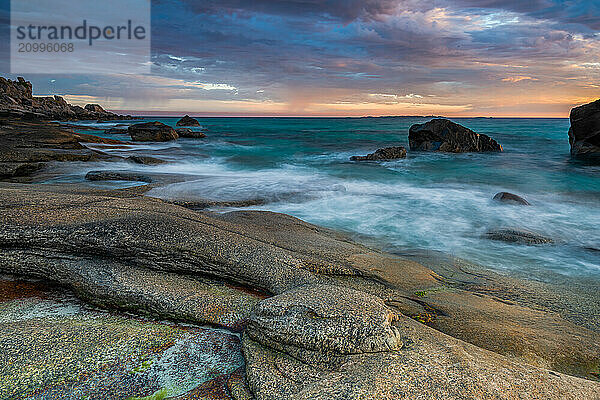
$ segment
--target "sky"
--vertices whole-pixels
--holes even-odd
[[[153,0],[152,5],[152,74],[130,75],[74,75],[26,75],[33,82],[35,94],[61,94],[75,104],[97,102],[109,109],[197,115],[266,116],[368,116],[403,115],[567,117],[571,107],[600,98],[600,0],[399,0]]]

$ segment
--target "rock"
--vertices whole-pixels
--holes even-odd
[[[0,115],[21,119],[34,120],[109,120],[132,119],[131,116],[118,115],[104,110],[100,105],[94,104],[89,104],[84,108],[77,106],[70,105],[61,96],[45,97],[36,97],[32,95],[32,85],[21,77],[14,81],[0,77]]]
[[[264,329],[255,324],[253,339],[244,334],[249,380],[258,398],[287,398],[270,393],[266,387],[309,394],[311,381],[317,394],[329,382],[343,393],[353,393],[351,382],[366,393],[382,394],[389,386],[394,390],[407,389],[406,395],[431,392],[439,398],[478,398],[470,389],[503,398],[499,391],[506,390],[510,398],[517,391],[541,390],[538,397],[548,398],[572,389],[572,381],[580,383],[578,390],[586,390],[599,384],[562,376],[559,384],[547,368],[592,379],[598,373],[600,341],[597,329],[597,310],[591,297],[566,295],[547,296],[553,291],[541,283],[509,281],[479,269],[468,271],[463,263],[425,265],[359,245],[344,235],[277,213],[244,211],[221,214],[197,212],[138,194],[132,190],[109,191],[62,185],[20,185],[1,183],[0,194],[0,272],[43,279],[71,288],[82,298],[141,314],[167,315],[176,320],[202,320],[221,325],[224,315],[237,315],[234,320],[243,320],[251,308],[238,292],[253,294],[257,291],[278,297],[277,301],[256,308],[256,321],[265,319]],[[401,349],[371,353],[344,354],[345,349],[360,350],[371,332],[381,332],[373,337],[389,338],[387,327],[400,333]],[[307,321],[308,330],[324,324],[324,334],[316,333],[314,343],[297,331],[303,323],[294,323],[316,315],[301,312],[304,306],[341,323],[337,328],[327,326],[327,322]],[[208,282],[208,288],[195,298],[193,280]],[[359,330],[347,334],[348,340],[330,338],[325,332],[349,332],[346,328]],[[265,332],[269,325],[293,334],[286,339],[276,331]],[[399,320],[379,322],[386,316],[399,315]],[[336,311],[353,309],[353,301],[357,307],[345,317]],[[465,396],[444,390],[465,390]],[[404,379],[413,371],[418,380]],[[434,387],[418,388],[424,381]],[[285,296],[287,291],[296,291],[297,296]],[[309,291],[322,305],[308,298]],[[224,286],[234,291],[219,291]]]
[[[203,132],[197,131],[193,131],[192,129],[188,128],[179,128],[175,130],[180,137],[189,138],[205,138],[206,136]]]
[[[104,131],[104,134],[128,134],[128,129],[118,128],[111,128]]]
[[[404,147],[398,146],[400,147],[390,147],[379,149],[375,152],[367,155],[368,156],[353,156],[349,159],[355,161],[382,161],[398,159],[406,158],[407,151]]]
[[[255,397],[261,399],[414,399],[419,398],[440,399],[493,399],[531,396],[558,400],[566,396],[573,399],[592,395],[600,387],[598,383],[562,375],[520,364],[438,332],[422,324],[391,311],[379,298],[350,289],[326,285],[309,285],[297,288],[259,303],[253,312],[243,339],[243,346],[248,384]]]
[[[343,355],[392,351],[400,349],[403,345],[398,330],[391,325],[397,317],[380,299],[362,292],[338,286],[322,285],[307,285],[286,292],[280,295],[264,300],[258,304],[252,313],[246,333],[254,340],[308,362],[318,362]]]
[[[91,171],[86,174],[85,179],[92,181],[135,181],[151,183],[153,181],[152,178],[146,175],[138,174],[130,172],[104,171]]]
[[[175,140],[179,137],[176,131],[171,127],[156,121],[152,122],[142,123],[133,125],[128,128],[128,132],[133,141],[148,141],[161,142]]]
[[[187,127],[192,126],[201,126],[199,122],[195,119],[189,116],[190,115],[185,115],[184,117],[179,120],[176,124],[176,126],[183,126]]]
[[[446,119],[434,119],[424,124],[417,124],[412,126],[409,131],[409,139],[410,149],[414,151],[433,151],[459,153],[466,152],[499,152],[503,151],[502,146],[488,136],[483,134],[478,134],[465,127]]]
[[[98,104],[88,104],[86,105],[85,105],[84,109],[95,113],[106,113],[106,111]],[[98,120],[101,121],[103,120]]]
[[[75,136],[80,143],[94,143],[99,144],[122,145],[126,145],[131,143],[129,143],[117,140],[104,138],[98,136],[78,133],[74,133]]]
[[[70,129],[66,129],[54,123],[28,122],[11,120],[6,124],[0,126],[0,179],[28,176],[43,169],[49,161],[90,161],[110,158],[107,154],[84,147],[80,142],[86,141],[85,137],[89,139],[92,135],[76,135]]]
[[[571,126],[569,130],[569,139],[571,147],[571,152],[572,156],[580,158],[591,158],[600,162],[600,99],[594,102],[571,109],[570,118]]]
[[[500,192],[495,195],[493,199],[497,201],[505,203],[509,203],[523,205],[530,205],[530,203],[526,200],[520,196],[511,193],[505,192]]]
[[[45,164],[43,163],[27,162],[29,163],[9,162],[0,162],[0,179],[4,179],[16,177],[21,177],[28,176],[44,168]]]
[[[30,282],[9,282],[0,281],[2,295],[8,290],[16,294],[0,301],[0,311],[2,356],[0,360],[0,398],[5,399],[86,399],[98,399],[107,398],[116,399],[153,398],[200,398],[186,395],[215,381],[226,379],[243,365],[240,341],[236,336],[226,331],[165,323],[139,319],[113,312],[109,313],[91,309],[73,298],[72,294],[56,288],[46,288],[39,283]]]
[[[130,156],[126,158],[127,161],[132,162],[137,164],[150,165],[156,165],[166,163],[166,161],[157,158],[146,156]]]
[[[498,230],[493,230],[486,232],[485,237],[491,240],[503,241],[511,243],[530,245],[549,244],[556,242],[552,239],[530,231],[519,229],[500,229]]]

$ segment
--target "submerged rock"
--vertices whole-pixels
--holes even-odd
[[[175,140],[179,137],[176,131],[171,127],[160,122],[154,121],[155,122],[150,122],[132,125],[127,129],[133,141],[148,141],[161,142]]]
[[[175,130],[179,136],[185,138],[205,138],[206,136],[203,132],[197,131],[195,131],[189,128],[179,128]]]
[[[500,192],[495,195],[493,199],[500,202],[507,203],[523,205],[531,205],[529,202],[522,197],[508,192]]]
[[[199,122],[195,119],[189,116],[190,115],[185,115],[184,117],[179,120],[176,124],[176,126],[201,126]]]
[[[151,177],[146,175],[139,174],[131,172],[105,171],[91,171],[86,174],[85,179],[92,181],[136,181],[150,183],[153,181]]]
[[[349,160],[356,161],[382,161],[398,159],[406,158],[407,152],[405,148],[401,146],[396,147],[390,147],[379,149],[373,153],[369,154],[365,156],[352,156]]]
[[[591,158],[600,162],[600,99],[594,102],[571,109],[570,118],[571,126],[569,130],[569,139],[571,147],[571,152],[572,156],[582,158]]]
[[[156,165],[165,163],[167,162],[163,160],[158,158],[147,156],[129,156],[125,159],[128,161],[136,164],[151,165]]]
[[[513,243],[530,245],[551,244],[555,242],[554,240],[537,233],[521,229],[500,229],[498,230],[493,230],[486,232],[485,237],[491,240],[503,241]]]
[[[503,147],[493,139],[486,135],[477,133],[463,126],[446,119],[434,119],[424,124],[417,124],[412,126],[409,131],[409,139],[410,149],[414,151],[433,151],[457,153],[468,152],[499,152],[503,151]]]
[[[128,134],[128,129],[122,128],[111,128],[104,131],[104,134]]]

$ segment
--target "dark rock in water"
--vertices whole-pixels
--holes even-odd
[[[519,229],[500,229],[498,230],[493,230],[486,232],[485,236],[487,239],[512,243],[529,245],[552,244],[556,242],[552,239],[530,231]]]
[[[412,126],[409,131],[409,139],[410,149],[414,151],[433,151],[457,153],[468,152],[499,152],[503,151],[503,147],[493,139],[486,135],[477,133],[463,126],[446,119],[434,119],[424,124],[417,124]]]
[[[179,136],[179,137],[188,138],[205,138],[206,136],[203,132],[197,131],[193,131],[192,129],[188,128],[179,128],[175,130]]]
[[[152,182],[152,178],[148,176],[129,172],[105,171],[91,171],[86,174],[85,178],[86,180],[95,181],[136,181],[150,183]]]
[[[367,155],[368,156],[352,156],[349,160],[356,161],[382,161],[398,159],[406,158],[407,151],[404,147],[400,146],[396,147],[390,147],[379,149],[375,152]]]
[[[152,165],[162,164],[166,162],[164,160],[148,156],[130,156],[126,158],[126,160],[137,164]]]
[[[171,127],[160,122],[155,121],[153,122],[142,123],[133,125],[128,128],[128,132],[134,141],[148,141],[161,142],[175,140],[179,137],[176,131]]]
[[[530,205],[530,203],[526,200],[520,196],[511,193],[505,192],[500,192],[495,195],[493,199],[500,202],[516,204],[525,205]]]
[[[104,131],[104,134],[128,134],[128,130],[127,129],[119,128],[111,128]]]
[[[176,124],[176,126],[201,126],[199,122],[195,119],[189,116],[190,115],[185,115],[184,117],[179,120]]]
[[[600,162],[600,100],[571,109],[570,118],[571,126],[569,130],[569,140],[571,147],[571,152],[572,156],[580,158],[589,158]]]

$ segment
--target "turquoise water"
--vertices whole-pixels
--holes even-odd
[[[164,158],[172,163],[158,166],[140,166],[124,163],[84,166],[89,169],[123,169],[184,174],[187,181],[152,190],[150,194],[160,198],[192,200],[198,198],[221,200],[263,199],[266,205],[250,208],[284,212],[313,223],[371,237],[385,247],[398,250],[419,249],[442,251],[497,270],[531,275],[542,279],[549,273],[586,277],[600,277],[600,250],[600,223],[600,167],[571,161],[567,133],[569,126],[568,119],[453,119],[477,132],[488,134],[504,146],[505,152],[498,154],[465,154],[409,153],[407,159],[381,163],[358,163],[349,161],[349,156],[366,154],[384,146],[403,145],[408,148],[407,133],[411,124],[426,122],[423,118],[306,119],[282,118],[198,118],[208,137],[204,139],[180,139],[176,142],[135,146],[122,149],[102,149],[122,155],[133,152]],[[481,236],[489,229],[504,227],[525,228],[556,239],[557,245],[529,247],[485,240]],[[532,203],[532,207],[508,206],[492,201],[492,197],[499,191],[509,191],[523,196]],[[174,126],[177,118],[158,118],[163,122]],[[79,170],[67,173],[78,179],[86,172]],[[111,135],[115,139],[128,139],[124,136]]]

